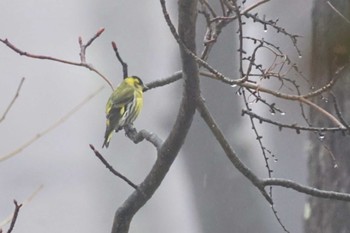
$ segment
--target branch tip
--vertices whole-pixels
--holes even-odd
[[[100,28],[96,34],[96,37],[100,36],[105,30],[105,28]]]
[[[117,50],[117,46],[115,42],[113,40],[111,43],[114,50]]]

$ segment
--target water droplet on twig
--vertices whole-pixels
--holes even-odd
[[[328,103],[329,100],[327,100],[329,99],[323,96],[320,98],[326,103]]]
[[[325,137],[325,134],[322,132],[320,132],[318,136],[321,141],[323,141]]]

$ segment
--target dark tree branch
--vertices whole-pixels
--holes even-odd
[[[119,62],[121,63],[123,70],[123,78],[126,79],[124,78],[128,77],[128,67],[127,63],[124,62],[119,53],[118,48],[115,42],[113,40],[112,45],[113,49]]]
[[[20,209],[22,206],[22,204],[18,204],[16,200],[14,200],[15,208],[13,215],[13,218],[12,218],[10,226],[7,232],[7,233],[11,233],[13,231],[15,224],[17,220]]]
[[[178,115],[175,123],[169,135],[158,151],[158,156],[156,162],[147,176],[139,186],[139,188],[144,195],[139,192],[134,191],[116,212],[115,215],[112,229],[112,233],[124,233],[128,232],[131,220],[138,210],[149,200],[160,185],[171,166],[184,142],[188,131],[191,125],[195,110],[196,100],[199,95],[199,85],[198,68],[195,59],[186,53],[180,45],[184,82],[184,87],[183,96]],[[190,51],[196,52],[195,39],[195,27],[197,12],[197,0],[189,1],[179,0],[179,32],[180,38]],[[160,0],[164,12],[167,14],[165,6],[165,0]]]
[[[137,131],[131,124],[124,126],[124,129],[127,136],[136,144],[144,140],[144,139],[148,141],[154,145],[157,150],[158,151],[161,147],[163,143],[163,142],[156,134],[149,132],[146,130],[142,130],[138,132]]]
[[[290,180],[285,179],[269,178],[270,179],[265,179],[261,180],[263,185],[266,186],[277,186],[294,189],[296,191],[316,197],[330,199],[344,201],[350,202],[350,194],[339,192],[321,190],[319,189],[306,186],[302,185]]]
[[[226,155],[232,163],[236,168],[238,170],[258,188],[267,201],[271,204],[274,204],[271,198],[268,194],[264,189],[264,185],[263,187],[258,177],[240,160],[230,145],[221,131],[218,127],[215,121],[209,112],[202,98],[198,98],[197,105],[197,110],[200,112],[201,116],[221,146],[224,151]]]
[[[138,186],[136,185],[132,182],[126,177],[114,169],[106,160],[100,153],[100,152],[95,149],[93,145],[90,144],[89,146],[93,151],[96,156],[106,167],[111,173],[123,180],[129,185],[135,189],[136,190],[138,190]]]
[[[257,119],[260,123],[264,123],[263,122],[271,124],[276,126],[281,130],[285,128],[287,129],[291,129],[295,130],[298,135],[301,131],[326,132],[324,131],[333,132],[345,132],[349,130],[347,128],[333,127],[320,127],[304,126],[300,126],[296,124],[285,124],[271,120],[271,119],[260,116],[252,111],[242,110],[242,116],[246,114],[253,118]]]
[[[155,88],[167,85],[173,82],[175,82],[181,79],[182,79],[182,71],[177,71],[172,75],[168,77],[161,80],[157,80],[146,84],[147,88],[144,89],[144,92],[149,90]]]

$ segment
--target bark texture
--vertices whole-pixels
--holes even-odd
[[[316,88],[327,83],[336,75],[341,76],[332,91],[336,97],[339,107],[345,120],[349,123],[350,117],[350,72],[349,63],[350,39],[350,26],[325,0],[314,0],[313,17],[312,65],[311,70],[312,82]],[[321,189],[345,192],[350,193],[350,137],[341,133],[325,133],[322,132],[310,135],[309,171],[309,184],[314,187]],[[350,232],[350,205],[344,202],[310,197],[306,205],[305,212],[305,232],[310,233],[319,233]],[[336,115],[333,98],[329,93],[325,93],[322,98],[319,97],[313,101],[335,115]],[[333,7],[350,20],[350,0],[336,0],[332,2]],[[318,112],[311,110],[310,117],[312,124],[316,126],[331,126],[332,123],[326,119]],[[333,167],[335,164],[329,151],[333,152],[338,168]]]

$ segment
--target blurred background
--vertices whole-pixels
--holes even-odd
[[[42,184],[42,189],[29,204],[22,208],[14,232],[110,232],[115,211],[133,190],[125,183],[112,175],[98,160],[90,149],[88,144],[93,144],[117,170],[137,184],[141,182],[150,169],[156,158],[156,151],[147,141],[135,145],[121,133],[114,136],[108,149],[101,149],[105,127],[104,107],[111,90],[101,78],[87,69],[43,60],[36,60],[20,56],[1,44],[0,49],[0,115],[4,112],[14,95],[22,77],[26,78],[18,99],[4,121],[0,123],[0,157],[9,153],[52,125],[102,85],[106,88],[60,126],[33,143],[14,157],[0,163],[0,222],[14,211],[13,199],[21,202]],[[73,61],[79,61],[78,37],[82,36],[85,42],[102,27],[107,30],[87,49],[87,61],[111,80],[115,85],[121,81],[122,71],[111,47],[111,41],[116,41],[123,59],[129,64],[129,73],[142,77],[145,83],[166,77],[181,69],[178,48],[165,23],[158,1],[121,0],[100,2],[76,0],[64,1],[5,0],[0,2],[0,38],[7,38],[19,48],[31,53],[51,56]],[[186,142],[168,175],[153,197],[134,218],[130,232],[182,232],[186,233],[215,232],[282,232],[268,204],[257,191],[229,162],[202,120],[196,115]],[[207,79],[201,79],[202,92],[212,113],[242,160],[260,176],[266,176],[267,172],[259,146],[252,131],[248,118],[241,118],[242,103],[234,88],[225,86]],[[310,33],[311,1],[298,0],[294,1],[281,0],[270,2],[259,8],[259,13],[273,19],[279,18],[279,24],[291,32],[302,36],[298,43],[304,55],[300,60],[290,41],[248,21],[246,33],[278,42],[298,63],[307,75]],[[272,164],[275,176],[306,183],[306,160],[307,154],[306,135],[297,135],[291,131],[281,131],[263,124],[259,126],[260,134],[264,135],[263,142],[278,158],[278,162]],[[135,125],[137,129],[146,129],[165,139],[174,122],[182,93],[182,83],[180,82],[147,92],[143,110]],[[301,232],[304,196],[289,190],[276,188],[274,194],[277,210],[285,226],[293,232]],[[237,75],[235,60],[235,28],[227,28],[213,50],[209,62],[231,78]],[[287,123],[293,123],[300,120],[294,110],[294,105],[280,102],[280,106],[287,115],[273,117]],[[199,51],[205,30],[203,16],[198,15],[198,49]],[[173,21],[177,19],[177,4],[169,1],[168,5]],[[265,109],[255,108],[260,114],[270,117],[270,113]],[[247,1],[247,6],[256,1]]]

